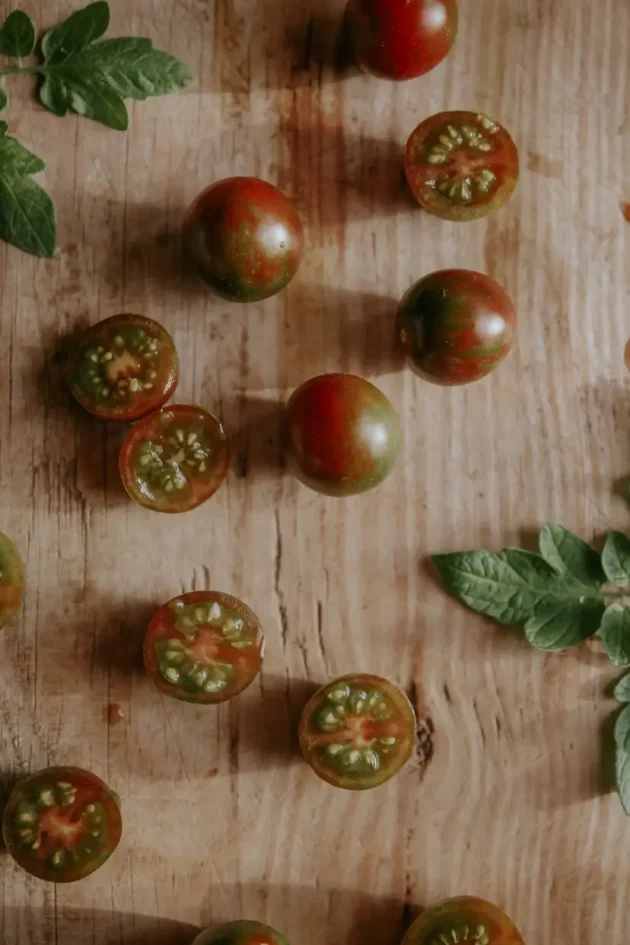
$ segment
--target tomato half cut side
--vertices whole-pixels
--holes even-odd
[[[510,918],[496,906],[482,899],[471,897],[458,897],[447,900],[436,906],[426,910],[412,924],[404,937],[402,945],[463,945],[524,945],[523,938]]]
[[[303,755],[318,776],[334,786],[350,790],[370,789],[384,783],[396,774],[410,758],[416,742],[416,720],[414,710],[405,694],[388,680],[369,674],[353,674],[336,679],[322,688],[312,697],[303,710],[299,727],[299,739]]]
[[[220,592],[200,591],[181,595],[162,606],[151,619],[145,638],[144,657],[147,670],[158,689],[168,695],[181,700],[198,704],[216,704],[232,698],[249,686],[259,672],[264,654],[264,637],[259,620],[250,608],[237,598]]]
[[[119,460],[119,469],[126,491],[138,504],[156,511],[171,513],[184,512],[197,507],[214,495],[227,475],[230,454],[228,438],[219,420],[201,407],[189,405],[173,405],[152,413],[131,428],[122,444]]]
[[[442,112],[425,120],[413,131],[407,142],[404,159],[408,183],[418,203],[428,212],[447,220],[458,221],[475,220],[504,205],[516,188],[519,171],[519,160],[517,147],[507,131],[498,123],[482,114],[464,111]]]
[[[177,385],[179,372],[178,356],[172,339],[164,327],[146,316],[125,313],[110,317],[88,328],[77,337],[66,353],[64,371],[67,384],[79,404],[91,413],[105,420],[134,421],[161,407],[172,395]]]
[[[0,629],[6,626],[11,619],[18,613],[22,603],[24,587],[24,572],[21,558],[13,542],[5,535],[0,532]]]
[[[51,767],[35,774],[18,783],[11,794],[3,816],[3,838],[8,851],[19,866],[37,878],[57,883],[70,883],[86,877],[101,867],[116,849],[122,835],[122,820],[118,798],[101,779],[87,771],[76,767]]]
[[[260,922],[248,920],[238,920],[202,932],[191,945],[289,945],[286,938],[278,931]]]

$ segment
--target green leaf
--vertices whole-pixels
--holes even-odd
[[[57,75],[48,76],[40,92],[43,101],[55,114],[64,115],[69,108],[76,113],[97,121],[108,127],[118,130],[128,130],[128,115],[126,107],[120,96],[105,84],[86,81],[80,73],[69,77],[66,81],[60,81]]]
[[[622,710],[617,719],[615,726],[616,762],[616,772],[617,788],[625,813],[630,815],[630,704]]]
[[[588,587],[598,587],[607,580],[602,567],[600,554],[576,535],[559,524],[546,524],[541,530],[539,538],[540,553],[543,557],[558,574],[571,578]]]
[[[8,104],[8,97],[7,93],[0,80],[0,111],[5,109]]]
[[[623,703],[630,703],[630,673],[621,678],[621,679],[617,684],[613,692],[613,695],[616,700]]]
[[[551,596],[541,601],[536,610],[536,614],[525,622],[525,637],[531,645],[544,650],[559,650],[579,645],[597,632],[605,611],[605,603],[591,598],[581,598],[571,603],[564,602],[560,599]]]
[[[626,587],[630,585],[630,538],[620,531],[613,531],[608,534],[602,554],[602,563],[607,579],[619,587]]]
[[[5,122],[0,122],[0,238],[29,253],[43,257],[52,257],[55,245],[55,217],[53,205],[48,195],[29,175],[45,170],[44,162],[25,148],[13,137],[6,135],[7,126]]]
[[[630,607],[625,607],[619,604],[612,604],[606,611],[603,617],[600,630],[600,636],[605,650],[614,664],[619,667],[625,667],[630,666]]]
[[[63,62],[69,57],[79,52],[104,34],[109,25],[110,15],[108,3],[99,0],[72,14],[61,24],[48,32],[42,40],[42,51],[46,64],[58,64]]]
[[[0,53],[10,58],[22,58],[30,56],[36,45],[36,34],[34,24],[28,15],[22,11],[16,10],[9,15],[0,29]]]

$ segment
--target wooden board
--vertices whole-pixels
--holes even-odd
[[[112,0],[112,35],[145,35],[189,62],[199,76],[198,89],[131,107],[132,130],[122,135],[77,118],[56,119],[34,102],[30,80],[12,80],[10,130],[48,162],[44,183],[57,202],[60,254],[53,262],[0,248],[0,493],[1,529],[15,539],[26,561],[29,589],[19,623],[0,636],[0,760],[3,784],[51,763],[80,764],[103,776],[124,798],[125,835],[117,856],[93,877],[67,889],[39,883],[0,858],[0,939],[4,945],[187,945],[200,926],[244,915],[282,928],[293,945],[398,945],[405,924],[419,907],[461,892],[485,896],[510,912],[529,943],[626,942],[629,823],[601,776],[602,727],[614,705],[604,692],[615,672],[594,644],[564,655],[540,655],[513,634],[460,609],[437,585],[425,561],[430,552],[526,542],[543,521],[558,520],[589,538],[630,522],[617,482],[630,472],[628,381],[621,352],[627,335],[630,232],[618,205],[630,197],[630,9],[624,0],[462,0],[460,37],[449,60],[424,79],[396,86],[336,68],[343,3],[336,0]],[[163,321],[176,339],[184,369],[178,399],[200,401],[221,414],[237,445],[230,481],[207,506],[178,520],[148,513],[125,499],[116,471],[119,430],[92,421],[71,404],[55,371],[55,349],[65,332],[125,309]],[[234,306],[213,300],[181,260],[178,235],[184,209],[205,184],[236,172],[264,176],[294,197],[308,229],[308,254],[290,290],[262,305]],[[294,386],[318,372],[341,369],[373,378],[401,410],[407,435],[403,459],[392,477],[370,496],[340,501],[317,496],[286,475],[279,444],[280,405]],[[466,389],[445,391],[403,372],[391,341],[395,301],[412,281],[431,270],[454,265],[487,271],[514,296],[520,320],[518,349],[492,378]],[[261,682],[224,709],[202,711],[160,698],[142,671],[139,654],[146,619],[156,605],[181,591],[209,586],[242,596],[262,618],[269,644]],[[421,721],[422,743],[415,764],[379,791],[355,797],[319,783],[296,753],[294,725],[313,685],[356,668],[388,675],[413,696]],[[440,109],[480,108],[506,124],[520,145],[522,184],[508,207],[485,222],[459,226],[423,216],[411,203],[401,179],[401,147],[417,122]],[[56,24],[77,5],[67,0],[22,2],[42,27]],[[104,712],[115,701],[127,714],[123,725],[108,727]]]

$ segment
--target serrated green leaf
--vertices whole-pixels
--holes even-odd
[[[602,564],[607,578],[611,582],[620,587],[630,586],[630,538],[622,532],[613,531],[608,534],[602,554]]]
[[[539,537],[539,546],[541,555],[554,570],[557,574],[572,578],[588,587],[598,587],[605,582],[606,578],[603,570],[599,553],[571,531],[558,524],[547,524],[541,529]]]
[[[622,710],[617,719],[615,727],[616,763],[616,772],[617,788],[625,813],[630,815],[630,704]]]
[[[613,692],[613,695],[616,700],[623,703],[630,703],[630,673],[623,677],[617,684]]]
[[[5,135],[7,130],[8,130],[8,126],[7,122],[4,121],[0,121],[0,137],[4,136]]]
[[[0,83],[0,111],[5,109],[8,104],[8,96],[6,91],[4,87]]]
[[[31,254],[43,257],[52,257],[55,244],[55,217],[53,204],[48,195],[29,175],[43,170],[45,166],[41,160],[26,149],[13,137],[6,135],[6,123],[0,121],[0,238]]]
[[[47,65],[63,63],[71,56],[79,52],[104,34],[109,25],[110,15],[108,3],[97,0],[84,8],[74,13],[58,26],[46,33],[42,41],[42,51]]]
[[[551,597],[540,602],[536,609],[536,614],[528,619],[525,624],[525,635],[529,643],[539,649],[546,650],[560,650],[579,645],[598,631],[605,609],[605,603],[587,598],[569,603]]]
[[[60,81],[57,75],[49,76],[46,81],[46,97],[56,114],[60,114],[60,109],[64,107],[100,123],[115,130],[128,130],[128,115],[126,107],[120,96],[105,84],[84,82],[81,73],[69,76],[66,81]]]
[[[54,75],[46,77],[39,91],[41,101],[51,112],[60,117],[64,117],[68,113],[70,106],[69,95],[69,91],[65,83],[58,81]]]
[[[33,22],[26,13],[16,10],[9,14],[0,30],[0,53],[10,58],[23,58],[31,55],[35,47],[36,41],[36,32]]]
[[[625,607],[619,604],[613,604],[605,611],[600,628],[600,635],[604,649],[614,664],[619,667],[630,667],[630,607]]]

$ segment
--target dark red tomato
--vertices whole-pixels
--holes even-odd
[[[189,209],[184,225],[184,238],[202,276],[216,293],[225,299],[236,302],[250,302],[263,300],[282,290],[293,279],[302,258],[304,242],[302,225],[294,205],[273,185],[260,179],[248,177],[234,177],[217,182],[202,192]]]
[[[350,0],[348,11],[350,27],[357,63],[365,71],[379,77],[396,80],[410,79],[423,75],[439,64],[447,55],[455,41],[458,24],[458,13],[456,0]]]
[[[444,219],[456,221],[475,220],[504,205],[516,188],[519,172],[519,159],[516,145],[503,127],[484,115],[463,111],[442,112],[425,120],[417,127],[408,139],[404,157],[407,180],[418,203],[427,211]]]
[[[69,883],[86,877],[102,866],[115,850],[121,838],[122,822],[118,797],[99,778],[87,771],[74,767],[52,767],[37,773],[18,783],[11,794],[3,816],[3,836],[7,850],[20,866],[37,878],[59,883]]]
[[[159,323],[140,315],[120,314],[101,321],[84,331],[76,340],[68,351],[65,366],[65,376],[70,389],[77,400],[86,410],[105,420],[135,421],[163,405],[173,393],[177,385],[179,368],[177,353],[171,337]]]
[[[207,930],[199,935],[191,945],[290,945],[283,935],[272,928],[259,922],[246,920],[240,920],[228,923],[216,928]]]
[[[507,915],[491,903],[481,899],[472,897],[460,897],[447,900],[438,905],[423,912],[410,927],[403,940],[402,945],[524,945],[523,938]]]
[[[299,737],[301,749],[306,760],[320,778],[337,787],[352,790],[362,790],[379,786],[394,776],[410,758],[416,742],[416,718],[411,704],[402,691],[384,678],[367,674],[352,674],[336,679],[321,689],[312,697],[303,710],[299,726]]]
[[[399,452],[402,438],[400,420],[391,403],[379,389],[364,379],[348,374],[328,374],[312,378],[293,392],[287,407],[287,428],[293,472],[302,482],[319,492],[333,496],[349,496],[369,490],[383,481],[392,470]]]
[[[156,511],[165,512],[184,512],[195,508],[211,497],[224,481],[229,465],[229,446],[227,437],[220,422],[201,407],[174,405],[151,414],[131,428],[122,445],[119,460],[121,478],[128,493],[139,504]]]
[[[13,542],[4,534],[0,533],[0,630],[4,627],[19,610],[22,602],[24,586],[23,564]]]
[[[243,691],[254,680],[260,669],[264,653],[264,638],[258,618],[241,600],[226,594],[212,591],[200,591],[181,595],[161,607],[152,618],[145,637],[144,654],[146,669],[158,688],[166,694],[185,701],[200,704],[214,704],[228,700]]]
[[[400,302],[397,319],[397,332],[406,355],[407,361],[416,374],[432,382],[447,386],[466,384],[488,375],[506,356],[512,347],[516,330],[516,318],[513,303],[499,284],[483,273],[465,270],[441,270],[426,276],[409,289]]]

